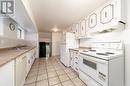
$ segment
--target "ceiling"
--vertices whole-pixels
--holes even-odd
[[[29,0],[29,3],[31,7],[37,27],[38,27],[39,32],[51,32],[54,27],[58,27],[57,28],[62,30],[63,29],[72,24],[77,22],[85,16],[86,16],[92,12],[94,10],[108,0]]]

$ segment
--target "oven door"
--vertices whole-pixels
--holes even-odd
[[[79,70],[83,72],[98,82],[104,85],[105,86],[106,83],[107,85],[108,79],[108,61],[107,61],[93,57],[88,55],[80,54],[79,59],[79,67],[80,69]]]

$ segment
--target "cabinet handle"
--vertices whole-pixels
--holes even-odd
[[[28,64],[30,64],[30,60],[28,60]]]
[[[93,23],[93,19],[91,19],[91,23]]]
[[[105,17],[107,17],[107,12],[105,12]]]
[[[78,57],[74,57],[77,59],[78,59]]]
[[[77,62],[74,63],[79,64]]]

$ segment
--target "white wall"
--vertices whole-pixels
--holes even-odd
[[[18,27],[15,21],[14,21],[10,18],[4,18],[0,19],[2,21],[0,22],[2,26],[1,25],[1,30],[0,31],[3,31],[1,32],[0,32],[2,36],[11,38],[15,38],[16,40],[17,36],[17,32],[15,31],[17,31],[17,27]],[[15,25],[15,30],[13,31],[11,31],[9,26],[11,22],[13,24]]]
[[[60,45],[62,33],[60,32],[52,32],[52,56],[60,55]]]
[[[3,20],[4,19],[0,18],[0,35],[3,35],[3,28],[2,30],[3,26]]]
[[[27,32],[26,30],[25,36],[25,40],[23,40],[17,39],[17,31],[16,33],[17,27],[20,25],[16,24],[16,22],[10,18],[3,18],[3,21],[2,19],[0,23],[2,26],[0,29],[2,29],[2,34],[4,34],[0,36],[0,48],[5,48],[14,47],[18,45],[29,45],[36,46],[38,37],[37,38],[37,33]],[[14,31],[12,31],[10,30],[9,25],[11,23],[15,24],[16,28]]]
[[[42,42],[51,42],[52,33],[50,32],[39,32],[39,41]]]
[[[126,64],[125,69],[126,67],[125,71],[126,77],[125,78],[126,82],[126,86],[130,86],[130,0],[127,0],[127,23],[126,28],[127,28],[125,32],[125,38],[124,36],[125,40],[125,45],[126,43],[125,48],[125,58],[126,56],[125,61]]]

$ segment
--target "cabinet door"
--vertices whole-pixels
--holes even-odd
[[[80,25],[81,29],[80,27],[80,36],[83,37],[85,36],[86,32],[86,20],[83,20]]]
[[[0,68],[0,86],[15,86],[14,81],[15,83],[14,79],[15,81],[15,77],[14,72],[15,74],[14,69],[15,71],[14,66],[14,61],[12,61],[6,64],[1,67]]]
[[[76,28],[76,24],[73,24],[72,27],[72,31],[70,32],[74,33]]]
[[[73,55],[73,50],[70,50],[69,54],[70,52],[70,65],[73,69],[74,62],[73,64],[74,60],[74,55],[73,57],[74,53]]]
[[[98,14],[94,13],[90,15],[88,19],[88,27],[90,28],[94,28],[97,24],[97,15]]]
[[[100,16],[100,20],[102,21],[99,21],[103,24],[105,24],[111,22],[114,16],[114,8],[112,4],[110,4],[106,6],[101,10]]]
[[[28,52],[27,55],[27,74],[29,72],[32,64],[31,57],[31,52]]]
[[[16,59],[16,86],[23,86],[27,73],[26,75],[27,72],[26,71],[27,67],[26,69],[27,62],[26,64],[27,60],[26,62],[27,58],[27,57],[23,55],[24,56],[20,56],[20,57]]]
[[[68,59],[66,58],[66,45],[62,45],[60,46],[60,60],[61,60],[61,62],[66,66],[67,65],[66,59]],[[66,58],[66,59],[65,59]]]
[[[80,25],[76,24],[75,33],[76,38],[79,38],[79,26]]]

